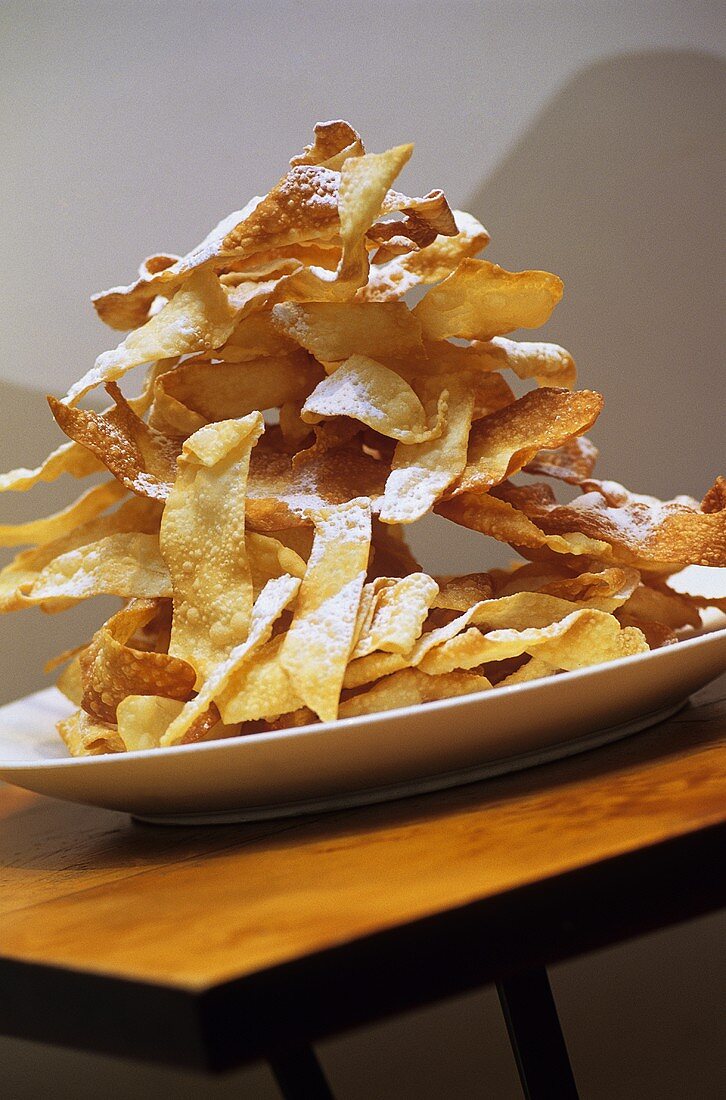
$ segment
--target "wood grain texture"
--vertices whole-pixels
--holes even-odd
[[[156,984],[179,990],[199,991],[485,899],[507,895],[518,889],[704,830],[726,819],[726,676],[668,722],[609,747],[520,774],[393,803],[282,823],[185,829],[138,826],[120,814],[63,804],[8,788],[0,790],[0,957]]]
[[[259,836],[272,834],[289,826],[289,821],[214,828],[193,827],[183,829],[149,828],[135,824],[126,814],[52,800],[0,783],[0,915],[115,881],[166,867],[228,846],[237,847]]]

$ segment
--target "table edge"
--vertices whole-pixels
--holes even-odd
[[[290,1041],[312,1041],[450,996],[466,992],[533,966],[548,965],[726,907],[726,879],[718,872],[726,835],[726,821],[589,865],[361,937],[267,969],[195,989],[0,957],[0,976],[6,994],[0,1002],[0,1034],[109,1055],[212,1072],[230,1069],[284,1048]]]

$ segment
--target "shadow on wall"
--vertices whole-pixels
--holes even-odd
[[[597,473],[624,483],[631,489],[667,498],[685,492],[701,498],[718,473],[724,472],[724,387],[721,361],[726,340],[722,294],[724,284],[722,179],[726,162],[726,140],[722,120],[726,94],[726,61],[691,51],[664,51],[614,56],[581,71],[554,96],[495,171],[463,205],[485,223],[493,238],[485,256],[511,269],[542,268],[558,273],[565,281],[565,296],[548,325],[536,333],[520,332],[521,339],[549,339],[568,347],[578,363],[579,385],[603,392],[607,404],[591,435],[602,451]],[[510,551],[437,517],[428,517],[411,532],[411,543],[431,572],[462,572],[507,564]]]
[[[726,60],[690,50],[617,55],[581,71],[557,93],[497,169],[466,204],[493,234],[487,257],[509,268],[544,268],[558,273],[565,281],[565,296],[546,329],[547,338],[566,345],[578,361],[580,385],[602,391],[607,405],[592,436],[602,450],[599,472],[638,490],[668,497],[683,491],[702,496],[724,460],[722,351],[726,337],[723,314],[723,177],[726,155],[723,115],[726,102]]]

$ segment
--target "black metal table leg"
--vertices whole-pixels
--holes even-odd
[[[309,1045],[291,1048],[268,1059],[269,1064],[276,1081],[285,1100],[335,1100],[314,1051]]]
[[[519,974],[497,984],[498,993],[526,1100],[578,1100],[578,1094],[546,969],[542,967]]]

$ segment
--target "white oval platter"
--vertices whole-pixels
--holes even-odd
[[[328,810],[386,800],[457,785],[535,765],[600,746],[654,724],[683,706],[690,695],[726,670],[726,629],[719,629],[659,650],[533,682],[357,718],[225,740],[105,756],[70,758],[53,726],[72,706],[53,688],[0,708],[0,779],[48,796],[131,813],[150,821],[193,824],[255,820]]]

